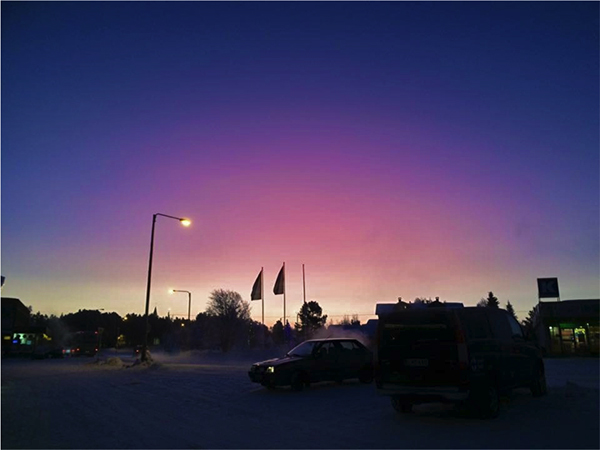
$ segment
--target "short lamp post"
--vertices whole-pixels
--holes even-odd
[[[149,326],[148,314],[149,310],[151,282],[152,266],[153,256],[154,234],[157,216],[160,216],[177,220],[184,226],[188,227],[192,223],[189,219],[172,216],[160,213],[153,214],[150,250],[146,297],[145,312],[145,321],[144,342],[142,350],[141,361],[147,361],[147,354]]]
[[[188,295],[189,302],[188,307],[188,321],[190,321],[191,309],[191,304],[192,294],[190,291],[184,290],[170,289],[169,292],[171,294],[178,292],[185,293],[189,294]]]

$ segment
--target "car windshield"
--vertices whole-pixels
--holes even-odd
[[[316,343],[317,342],[311,341],[307,341],[297,346],[288,352],[287,355],[292,356],[297,356],[304,357],[309,356],[311,355],[313,350]]]

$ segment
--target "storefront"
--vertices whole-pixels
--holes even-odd
[[[579,355],[583,356],[594,355],[599,355],[600,333],[600,300],[596,299],[589,300],[568,300],[557,302],[540,302],[535,319],[535,330],[538,341],[544,352],[549,355],[562,356],[572,356]]]
[[[30,310],[18,299],[14,298],[1,297],[1,318],[2,340],[2,356],[12,353],[13,349],[18,348],[23,336],[19,336],[19,332],[23,332],[29,329]],[[27,337],[22,339],[27,343]]]

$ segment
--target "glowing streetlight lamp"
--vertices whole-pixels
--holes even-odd
[[[150,251],[146,296],[145,315],[145,323],[144,342],[142,350],[141,361],[147,361],[147,344],[149,328],[148,321],[148,317],[150,298],[151,279],[153,255],[154,233],[157,216],[161,216],[179,221],[183,226],[188,227],[191,225],[190,219],[177,217],[160,213],[153,214]]]
[[[169,292],[171,294],[178,292],[187,293],[188,295],[189,300],[188,311],[188,321],[190,320],[191,306],[191,302],[192,294],[191,292],[186,290],[182,290],[170,289]]]

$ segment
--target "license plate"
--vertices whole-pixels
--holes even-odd
[[[406,367],[428,367],[429,363],[429,359],[406,359],[404,362]]]

